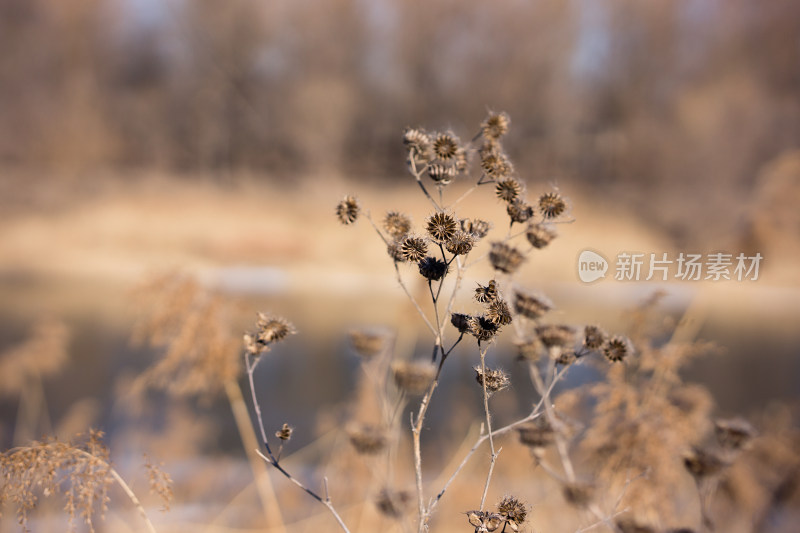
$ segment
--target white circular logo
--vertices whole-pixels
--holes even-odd
[[[583,250],[578,257],[578,275],[581,281],[585,283],[590,283],[605,277],[608,269],[608,261],[601,255],[591,250]]]

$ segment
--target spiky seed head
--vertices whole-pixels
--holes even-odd
[[[427,255],[428,247],[426,240],[424,238],[412,235],[407,235],[401,242],[401,247],[400,247],[402,256],[408,261],[413,262],[419,262]]]
[[[402,249],[402,240],[392,240],[387,245],[387,252],[390,257],[396,262],[403,262],[407,261]]]
[[[507,213],[510,217],[511,223],[523,223],[529,220],[533,215],[533,207],[519,198],[508,204],[507,209]]]
[[[575,362],[578,358],[578,354],[574,350],[570,349],[565,349],[560,351],[555,359],[556,364],[564,366],[568,366]]]
[[[566,501],[573,506],[580,508],[586,508],[591,502],[594,491],[594,486],[589,483],[579,482],[568,482],[563,485],[562,492]]]
[[[496,197],[508,203],[515,201],[521,195],[523,188],[519,181],[516,178],[508,177],[498,181],[495,186]]]
[[[281,341],[289,335],[296,333],[294,326],[282,317],[270,315],[263,313],[258,313],[257,327],[259,328],[258,337],[260,341],[268,344]]]
[[[262,313],[258,313],[258,318],[256,324],[257,330],[253,332],[244,333],[244,343],[245,349],[250,355],[259,356],[271,349],[271,345],[282,340],[291,334],[297,333],[294,326],[283,318]]]
[[[697,480],[719,474],[727,465],[721,458],[711,451],[696,447],[693,447],[691,450],[684,454],[683,459],[685,467],[692,476]]]
[[[394,490],[387,488],[380,491],[375,500],[375,504],[379,512],[389,518],[396,519],[400,519],[404,517],[408,511],[409,505],[412,500],[412,495],[409,491],[401,490]]]
[[[385,432],[380,428],[366,424],[353,424],[346,428],[350,442],[359,454],[368,455],[373,455],[378,453],[386,447],[387,439]]]
[[[533,421],[520,425],[517,429],[520,441],[522,445],[535,449],[542,449],[552,445],[555,439],[554,431],[548,422],[544,418],[540,417]]]
[[[439,159],[443,161],[454,161],[458,155],[460,150],[460,142],[458,138],[450,132],[440,133],[435,136],[432,146],[434,155]]]
[[[510,122],[509,116],[506,113],[503,112],[499,113],[490,113],[481,125],[481,130],[484,137],[488,139],[496,140],[498,139],[507,133]]]
[[[511,523],[512,522],[517,526],[522,525],[525,521],[527,517],[528,509],[526,505],[520,500],[514,496],[508,495],[503,498],[497,505],[497,512],[506,520]]]
[[[477,339],[479,343],[491,340],[499,331],[499,327],[487,318],[483,316],[474,316],[469,318],[469,332]]]
[[[584,329],[584,334],[583,345],[590,350],[598,350],[604,345],[607,339],[607,334],[599,326],[593,325],[587,325]]]
[[[446,250],[455,256],[468,254],[474,246],[475,240],[472,235],[461,230],[457,230],[451,238],[447,242],[445,245]]]
[[[479,385],[483,387],[485,382],[487,393],[491,395],[496,392],[506,389],[510,384],[509,376],[502,369],[491,369],[487,367],[485,369],[480,366],[475,366],[474,369],[476,373],[476,379]]]
[[[525,255],[516,248],[501,242],[492,242],[489,258],[491,264],[494,269],[510,274],[513,274],[521,266],[525,259]]]
[[[418,396],[424,394],[428,389],[436,374],[436,368],[432,365],[426,362],[422,362],[394,361],[391,367],[394,381],[398,388],[410,395]]]
[[[512,317],[509,306],[506,301],[500,298],[497,298],[489,304],[486,314],[487,318],[498,326],[503,326],[512,323]]]
[[[356,197],[348,195],[336,206],[336,214],[342,224],[347,225],[351,224],[356,221],[360,213],[360,207]]]
[[[407,128],[404,133],[403,142],[407,149],[415,156],[423,160],[426,160],[430,158],[432,145],[431,138],[424,130],[416,128]]]
[[[430,164],[427,169],[428,175],[431,179],[433,181],[439,185],[446,185],[452,182],[458,172],[456,166],[439,164]]]
[[[378,331],[374,331],[366,329],[357,329],[349,331],[349,340],[354,350],[357,354],[365,359],[370,359],[382,353],[387,347],[389,338],[386,332]]]
[[[629,340],[622,336],[617,335],[608,340],[603,346],[603,352],[606,358],[611,362],[618,362],[622,361],[630,355],[633,350]]]
[[[384,227],[389,235],[395,239],[401,238],[410,232],[412,224],[411,218],[402,213],[391,211],[386,214],[383,223]]]
[[[286,442],[290,440],[293,432],[293,428],[288,425],[288,423],[284,423],[280,429],[275,434],[277,438],[284,442]]]
[[[422,276],[430,281],[437,281],[443,278],[448,272],[449,268],[447,263],[441,260],[431,256],[428,256],[419,261],[419,271]]]
[[[529,242],[534,248],[541,249],[547,246],[557,235],[555,231],[548,224],[534,223],[529,225],[528,229],[526,233],[526,237]]]
[[[510,177],[513,172],[513,166],[506,156],[498,150],[492,150],[481,154],[481,169],[487,176],[495,180],[501,180]]]
[[[470,319],[473,318],[469,315],[460,313],[451,313],[451,324],[462,334],[470,332]]]
[[[558,192],[554,191],[541,195],[539,199],[539,209],[545,219],[552,219],[557,217],[564,213],[567,207],[566,202]]]
[[[476,239],[480,239],[486,236],[492,227],[492,223],[479,219],[463,219],[460,221],[462,230],[472,235]]]
[[[538,326],[535,331],[539,339],[543,345],[549,348],[556,347],[569,347],[574,343],[575,337],[575,330],[571,327],[567,325],[548,324],[546,325]]]
[[[534,361],[538,359],[542,353],[543,345],[541,341],[537,337],[531,338],[533,339],[519,341],[515,343],[517,351],[517,359],[523,361]]]
[[[445,212],[438,212],[428,217],[426,224],[426,228],[430,236],[438,243],[444,243],[450,240],[455,234],[458,229],[457,219],[450,214]]]
[[[481,303],[489,303],[493,301],[497,298],[498,294],[497,283],[495,280],[490,280],[486,286],[478,284],[478,286],[475,290],[475,300]]]
[[[549,311],[553,309],[553,304],[548,299],[541,295],[522,289],[515,289],[513,304],[516,313],[532,320],[537,320]]]
[[[715,434],[718,441],[721,446],[726,449],[737,450],[744,449],[757,434],[755,428],[746,420],[742,418],[735,418],[733,419],[719,419],[715,421]]]

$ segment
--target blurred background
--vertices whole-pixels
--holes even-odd
[[[4,449],[48,434],[66,438],[91,426],[103,428],[118,467],[147,488],[136,466],[143,451],[162,461],[176,480],[179,507],[158,519],[178,532],[192,524],[214,524],[212,531],[264,526],[257,495],[231,408],[240,400],[213,387],[175,394],[168,387],[141,387],[142,379],[165,352],[134,335],[155,309],[168,309],[176,295],[147,300],[169,271],[195,281],[190,294],[212,294],[221,343],[236,342],[261,309],[290,318],[300,332],[260,378],[269,428],[287,421],[303,428],[295,440],[311,464],[326,456],[331,432],[351,413],[351,394],[361,375],[345,333],[359,326],[390,326],[397,334],[397,350],[409,354],[429,352],[430,341],[395,280],[384,246],[366,223],[340,228],[333,209],[345,193],[356,193],[377,219],[388,209],[406,210],[419,223],[430,211],[406,171],[401,135],[407,125],[452,132],[471,140],[488,110],[508,112],[513,123],[503,145],[533,195],[558,187],[570,200],[575,222],[559,228],[560,238],[532,262],[522,279],[556,301],[562,321],[625,330],[625,311],[662,289],[667,320],[692,320],[697,338],[714,341],[721,353],[691,365],[686,377],[710,388],[720,414],[752,413],[796,403],[800,395],[800,238],[800,3],[793,0],[560,0],[478,2],[461,0],[0,0],[0,443]],[[579,282],[575,258],[586,247],[612,258],[620,251],[763,254],[758,282]],[[462,208],[499,221],[506,215],[490,194],[476,192]],[[452,399],[473,361],[453,365]],[[518,386],[511,410],[525,411],[531,387]],[[126,532],[125,519],[113,514],[103,527]],[[471,184],[455,183],[453,199]],[[4,514],[0,531],[14,530]]]

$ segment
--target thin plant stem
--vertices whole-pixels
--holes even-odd
[[[248,376],[253,404],[265,450],[266,450],[266,455],[259,450],[255,452],[266,462],[271,465],[285,477],[309,495],[327,508],[333,516],[344,532],[350,533],[347,527],[339,514],[336,510],[327,494],[327,479],[326,482],[326,496],[322,497],[295,478],[286,470],[280,465],[278,460],[271,450],[266,433],[262,416],[254,384],[254,373],[258,360],[251,362],[250,355],[245,353],[246,368]]]
[[[258,447],[258,441],[253,428],[241,390],[235,380],[226,380],[224,389],[233,413],[235,422],[244,446],[247,458],[253,471],[255,484],[263,509],[268,526],[277,525],[284,530],[284,523],[279,505],[269,476],[266,467],[252,450]]]
[[[485,356],[489,346],[484,346],[480,351],[480,358],[482,377],[483,403],[487,429],[488,438],[491,452],[490,464],[480,504],[479,509],[483,510],[498,453],[495,449],[491,423],[491,416],[489,408],[486,374]]]
[[[549,398],[550,393],[556,384],[566,372],[568,368],[565,368],[556,374],[545,394],[540,399],[529,415],[523,418],[491,432],[491,436],[498,436],[508,432],[520,425],[536,419],[542,415],[541,411],[546,398]],[[447,490],[466,465],[471,457],[484,442],[488,439],[490,434],[479,435],[474,445],[466,455],[437,495],[430,504],[428,510],[428,515],[432,512]]]
[[[408,162],[410,171],[413,176],[416,180],[420,188],[424,194],[433,205],[437,211],[442,211],[442,208],[440,206],[429,193],[421,179],[421,174],[427,166],[422,168],[418,170],[416,167],[416,162],[413,153],[409,153]]]
[[[437,329],[435,328],[427,317],[419,304],[410,292],[402,279],[399,269],[396,262],[394,264],[397,280],[401,287],[404,291],[431,332],[435,336],[437,336]]]

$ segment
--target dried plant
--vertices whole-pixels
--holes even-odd
[[[230,306],[217,294],[203,287],[188,275],[168,274],[154,279],[139,289],[137,295],[142,308],[141,319],[135,329],[133,338],[136,343],[147,342],[152,346],[164,350],[164,356],[139,376],[134,386],[139,391],[149,388],[161,389],[176,396],[196,396],[208,398],[223,392],[225,384],[236,380],[242,371],[239,362],[239,342],[230,326]]]
[[[60,494],[64,501],[64,509],[69,519],[69,531],[76,531],[76,519],[82,520],[91,532],[95,531],[95,517],[104,515],[109,502],[108,489],[114,481],[120,486],[140,513],[149,531],[155,533],[154,528],[137,497],[111,464],[108,450],[103,441],[103,433],[92,429],[88,434],[77,436],[73,441],[63,442],[56,439],[48,439],[8,450],[0,454],[0,471],[2,475],[2,485],[0,489],[0,510],[4,504],[9,503],[16,509],[17,521],[27,533],[29,518],[42,496],[47,497]],[[171,480],[161,469],[148,461],[145,465],[148,471],[152,490],[161,498],[163,505],[167,508],[172,497]]]
[[[694,480],[702,514],[696,522],[701,532],[713,527],[711,503],[719,485],[758,433],[741,418],[716,422],[717,444],[710,444],[712,402],[704,388],[683,383],[678,372],[684,363],[710,347],[697,342],[655,344],[645,325],[657,299],[651,299],[633,314],[629,335],[610,334],[597,324],[572,325],[547,320],[556,306],[538,290],[519,286],[516,276],[557,237],[555,226],[572,220],[570,202],[558,189],[544,190],[533,203],[527,199],[528,187],[517,175],[501,144],[511,122],[504,113],[490,113],[470,142],[464,143],[454,133],[407,129],[404,135],[408,171],[431,210],[420,228],[401,210],[391,210],[377,221],[355,196],[346,196],[334,210],[341,224],[353,227],[365,219],[384,244],[397,281],[431,336],[431,357],[408,360],[396,356],[385,332],[353,330],[349,337],[368,379],[373,382],[378,400],[378,420],[352,420],[345,431],[357,454],[389,473],[373,499],[381,514],[406,523],[412,516],[408,492],[391,488],[394,464],[402,443],[403,421],[399,415],[410,402],[419,402],[410,414],[411,454],[415,481],[415,530],[427,532],[438,505],[478,449],[488,444],[487,474],[466,521],[476,532],[517,531],[534,518],[537,513],[515,496],[505,496],[493,509],[486,503],[501,448],[495,441],[514,431],[530,452],[532,463],[552,479],[564,502],[583,523],[578,532],[604,527],[613,531],[686,531],[682,523],[673,523],[690,498],[680,487]],[[483,408],[481,434],[442,486],[433,490],[425,480],[422,447],[426,417],[449,356],[462,344],[471,343],[478,394]],[[285,469],[268,441],[253,380],[260,356],[294,330],[284,319],[259,316],[258,331],[245,335],[245,363],[264,450],[260,457],[329,510],[342,530],[350,531],[328,495],[327,477],[322,494],[309,488]],[[511,374],[486,362],[498,338],[511,330],[519,359],[537,395],[527,416],[499,428],[493,427],[492,404],[512,382]],[[460,212],[463,198],[489,188],[487,196],[506,205],[507,224],[497,224]],[[604,376],[602,380],[556,395],[554,390],[572,367],[582,364],[592,365]],[[479,263],[488,264],[494,274],[473,288],[461,286],[468,269]],[[469,182],[452,203],[445,202],[446,193],[462,181]],[[428,291],[423,302],[409,284],[413,278]],[[465,292],[472,308],[459,309]],[[507,228],[504,234],[492,234],[494,226]],[[275,434],[282,441],[286,431]]]

